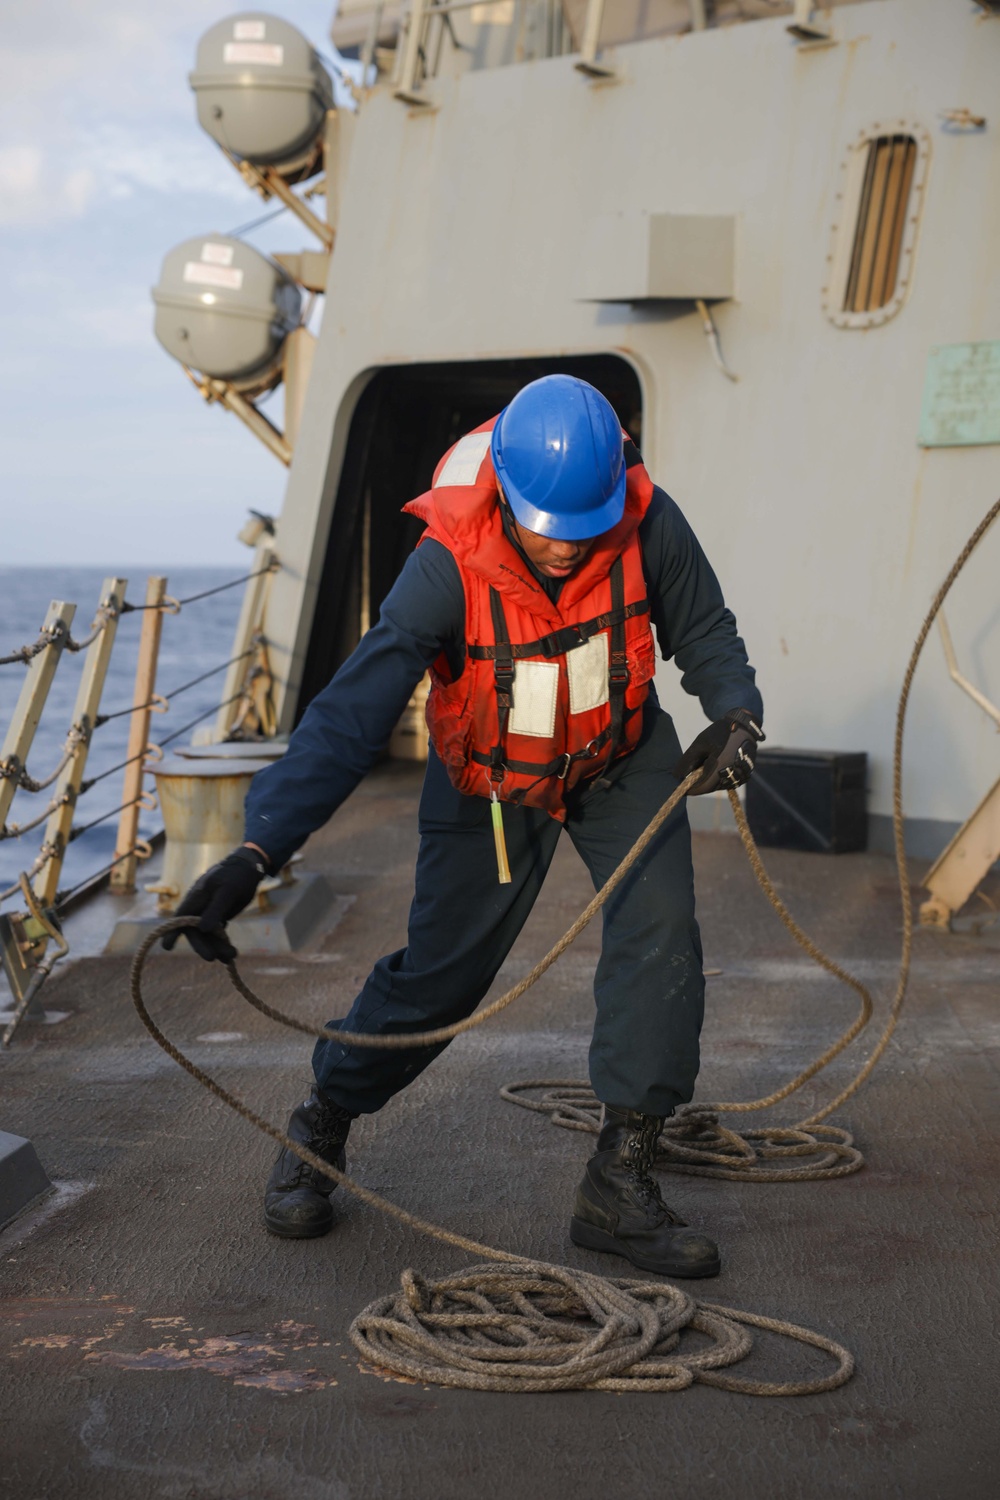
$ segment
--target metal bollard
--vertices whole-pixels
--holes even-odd
[[[166,847],[161,881],[145,888],[158,896],[158,912],[173,913],[182,895],[201,874],[232,851],[243,839],[244,801],[252,779],[264,762],[259,759],[186,759],[176,755],[153,767],[166,835]]]

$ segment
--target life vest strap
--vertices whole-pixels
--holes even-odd
[[[604,769],[609,769],[617,755],[624,730],[625,712],[625,696],[630,680],[627,659],[624,619],[612,625],[610,638],[609,673],[610,744]],[[609,577],[613,615],[624,615],[624,571],[622,558],[619,554],[612,566]]]
[[[498,785],[503,780],[505,773],[503,754],[508,722],[513,705],[514,662],[502,600],[498,591],[490,586],[490,602],[494,633],[497,643],[494,649],[494,680],[497,703],[498,725],[497,741],[492,747],[484,762],[489,765],[491,780]]]
[[[553,775],[565,780],[571,766],[577,761],[597,759],[604,747],[612,741],[612,728],[610,724],[582,750],[561,755],[546,763],[507,759],[502,761],[500,768],[503,774],[509,773],[534,776],[534,784]],[[491,768],[491,775],[494,763],[490,754],[472,751],[469,759],[478,765]],[[627,722],[642,709],[624,707],[623,722]],[[599,768],[601,775],[606,771],[617,753],[617,747],[615,753],[605,759],[603,765]],[[525,788],[508,799],[515,803],[522,799],[530,788]]]
[[[502,765],[504,772],[525,775],[533,775],[539,780],[549,776],[559,775],[564,780],[571,765],[580,759],[595,759],[611,738],[611,730],[609,725],[583,749],[573,753],[565,753],[545,763],[516,760],[503,760]],[[484,766],[493,766],[492,754],[473,751],[470,758],[477,763]]]
[[[618,754],[626,717],[625,693],[630,681],[625,643],[625,620],[649,609],[648,599],[626,607],[624,600],[624,564],[620,554],[611,566],[609,577],[613,609],[581,625],[566,627],[537,642],[515,646],[511,644],[501,594],[490,586],[491,615],[496,643],[492,648],[478,648],[484,658],[493,660],[498,724],[497,740],[487,754],[473,751],[471,758],[477,763],[488,767],[491,780],[498,786],[507,773],[534,775],[534,785],[552,775],[565,779],[574,761],[595,757],[604,746],[608,747],[603,769],[607,770]],[[513,707],[514,663],[515,653],[536,656],[543,653],[535,648],[572,633],[575,646],[603,627],[610,624],[609,677],[610,724],[579,752],[566,752],[545,764],[507,760],[504,754],[510,714]],[[563,654],[572,647],[560,646],[550,654]],[[469,655],[473,654],[477,648],[468,647]]]
[[[466,644],[466,653],[471,659],[481,660],[520,659],[542,656],[549,658],[561,655],[584,644],[601,630],[619,627],[628,619],[648,613],[650,608],[648,598],[628,605],[622,605],[582,623],[565,626],[534,641],[513,644],[506,640],[490,645]]]

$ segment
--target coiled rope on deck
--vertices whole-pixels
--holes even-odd
[[[790,1322],[696,1300],[669,1283],[641,1283],[532,1260],[433,1224],[369,1190],[274,1126],[192,1061],[162,1032],[147,1010],[141,988],[142,969],[149,951],[162,935],[198,924],[196,916],[170,919],[148,934],[134,956],[131,973],[131,996],[144,1027],[170,1057],[222,1102],[296,1156],[367,1204],[417,1231],[486,1260],[449,1277],[429,1282],[409,1269],[402,1274],[400,1291],[377,1300],[355,1317],[348,1334],[363,1359],[374,1368],[445,1386],[510,1393],[586,1389],[613,1391],[675,1391],[698,1382],[734,1392],[760,1396],[813,1394],[839,1387],[853,1374],[853,1355],[833,1339]],[[824,1351],[834,1358],[837,1367],[825,1376],[776,1383],[727,1373],[752,1350],[751,1326]],[[684,1332],[709,1336],[713,1346],[684,1350],[679,1347]],[[296,1029],[319,1035],[332,1033],[289,1018]],[[255,1007],[276,1018],[282,1014],[252,996]],[[234,965],[229,965],[230,979],[245,993]],[[415,1045],[414,1037],[397,1037],[392,1045]]]
[[[696,1381],[747,1394],[792,1396],[834,1389],[852,1376],[854,1359],[846,1349],[824,1336],[790,1323],[695,1300],[667,1283],[646,1284],[535,1262],[427,1222],[363,1187],[254,1112],[178,1049],[156,1025],[145,1006],[141,986],[143,964],[152,946],[166,933],[197,924],[197,917],[172,918],[150,933],[137,950],[131,970],[131,995],[144,1026],[169,1056],[236,1113],[365,1203],[446,1244],[485,1256],[487,1262],[433,1283],[405,1271],[400,1292],[371,1304],[351,1324],[350,1338],[364,1358],[391,1371],[440,1384],[498,1391],[543,1391],[573,1388],[633,1391],[682,1389]],[[911,960],[913,915],[905,856],[902,796],[902,754],[904,723],[913,677],[930,628],[957,576],[1000,511],[998,499],[970,537],[939,590],[919,632],[905,674],[897,712],[893,762],[894,845],[904,917],[900,971],[889,1017],[876,1045],[845,1090],[794,1130],[813,1128],[862,1086],[888,1045],[902,1011]],[[609,880],[561,940],[520,983],[482,1012],[454,1025],[418,1034],[363,1037],[365,1047],[415,1047],[446,1040],[482,1023],[524,993],[560,956],[620,883],[697,778],[695,772],[674,791]],[[738,826],[757,878],[782,921],[805,950],[859,993],[862,1007],[849,1029],[793,1081],[760,1100],[704,1107],[714,1114],[762,1109],[787,1097],[831,1062],[868,1023],[872,1002],[867,989],[828,958],[796,926],[767,877],[734,792],[730,793]],[[834,1373],[810,1380],[775,1383],[730,1375],[725,1371],[749,1352],[748,1326],[768,1330],[827,1351],[838,1361]],[[232,963],[227,968],[235,988],[262,1013],[301,1032],[358,1045],[358,1034],[310,1026],[267,1005],[247,989]],[[685,1353],[678,1347],[686,1329],[714,1338],[714,1347]],[[718,1163],[711,1175],[726,1175],[732,1168]]]
[[[720,1122],[718,1105],[689,1104],[680,1106],[672,1117],[665,1121],[658,1143],[655,1166],[661,1170],[739,1181],[780,1182],[827,1179],[849,1175],[863,1167],[865,1161],[850,1132],[840,1127],[818,1124],[807,1131],[799,1126],[763,1126],[738,1132]],[[603,1107],[587,1080],[543,1079],[514,1082],[503,1086],[499,1094],[506,1102],[547,1115],[554,1125],[598,1135]]]

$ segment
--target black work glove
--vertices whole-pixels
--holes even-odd
[[[186,937],[197,954],[207,961],[219,960],[228,963],[236,958],[238,952],[225,935],[225,924],[245,908],[253,898],[260,880],[269,873],[261,854],[245,846],[236,849],[221,862],[213,866],[194,882],[177,909],[175,916],[200,916],[199,926],[169,933],[163,938],[163,949],[171,951],[180,936]]]
[[[725,789],[737,787],[747,782],[753,770],[757,744],[766,738],[754,717],[746,709],[735,709],[715,721],[699,734],[677,764],[674,774],[682,781],[693,771],[702,768],[704,775],[691,789],[688,795],[700,795],[720,788]]]

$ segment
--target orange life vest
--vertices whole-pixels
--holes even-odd
[[[432,667],[426,719],[434,747],[459,791],[545,809],[557,820],[565,820],[565,792],[635,747],[641,728],[641,710],[656,663],[637,529],[652,497],[653,485],[640,460],[628,467],[625,509],[619,524],[598,538],[584,561],[564,583],[557,602],[550,600],[504,532],[489,443],[495,418],[455,443],[437,466],[431,490],[404,508],[428,523],[421,541],[432,538],[448,548],[458,565],[465,596],[465,662],[461,674],[453,679],[444,655]]]

